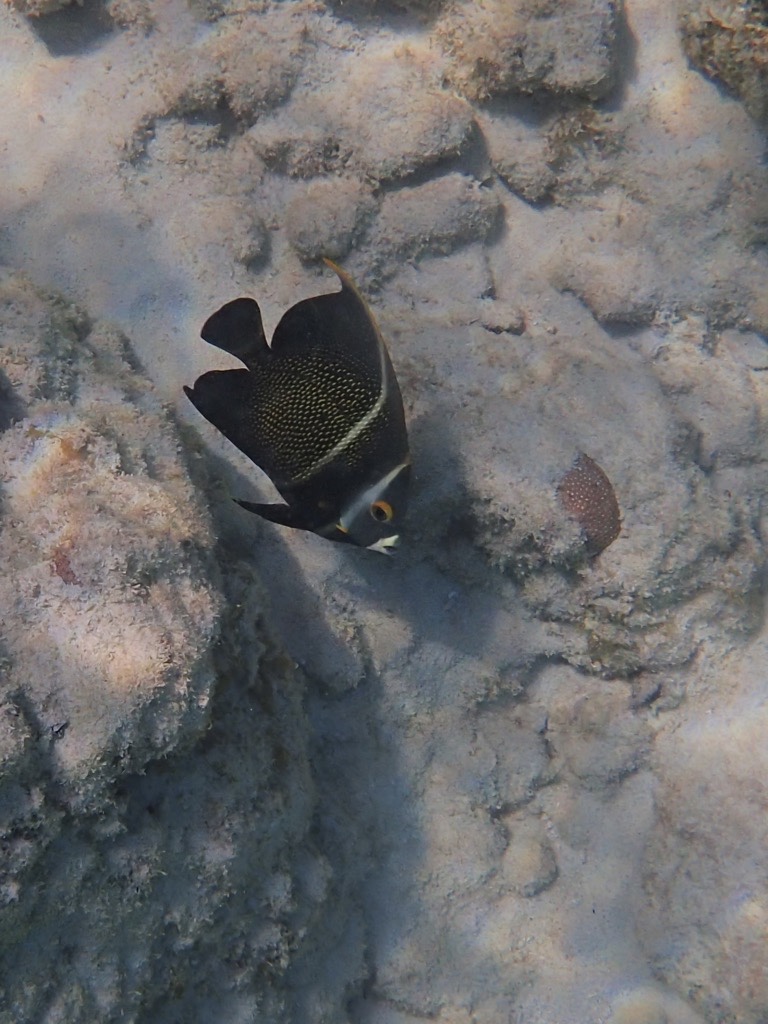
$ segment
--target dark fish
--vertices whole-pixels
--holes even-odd
[[[258,304],[251,298],[239,298],[226,304],[205,322],[201,338],[239,358],[247,368],[206,372],[185,392],[200,413],[270,477],[286,504],[265,504],[237,501],[242,507],[273,522],[387,553],[398,543],[401,522],[406,508],[411,466],[401,394],[383,339],[366,303],[347,274],[326,259],[341,281],[341,291],[312,297],[294,305],[283,315],[268,346]]]

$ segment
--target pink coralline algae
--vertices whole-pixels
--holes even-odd
[[[586,454],[581,453],[570,470],[563,476],[557,487],[558,498],[565,509],[580,525],[586,538],[588,551],[593,556],[599,554],[618,537],[621,529],[621,513],[613,486],[602,468]]]

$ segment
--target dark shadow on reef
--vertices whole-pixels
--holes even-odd
[[[23,404],[14,390],[13,386],[4,372],[0,370],[0,432],[5,431],[15,423],[24,418],[26,411]]]
[[[79,55],[93,50],[110,36],[116,27],[102,0],[83,0],[83,2],[66,7],[60,10],[29,19],[28,23],[52,56],[57,57]]]
[[[472,583],[478,576],[478,553],[473,539],[474,526],[461,466],[460,449],[445,408],[433,415],[423,416],[410,425],[411,450],[414,456],[414,474],[409,511],[398,551],[391,557],[340,544],[336,591],[326,599],[340,602],[336,612],[359,599],[362,606],[371,604],[407,623],[420,641],[436,641],[464,655],[480,656],[499,609],[495,596]],[[304,583],[304,571],[288,540],[291,532],[242,511],[230,498],[257,499],[268,484],[258,469],[242,475],[221,458],[208,453],[206,458],[224,489],[213,501],[213,513],[224,550],[252,562],[255,575],[263,582],[270,606],[266,617],[307,676],[321,683],[328,674],[349,679],[359,670],[358,653],[343,636],[332,633],[325,621],[329,611],[319,590]],[[457,620],[450,610],[471,600],[473,615]],[[314,538],[311,543],[331,543]]]

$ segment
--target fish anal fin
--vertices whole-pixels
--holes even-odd
[[[306,518],[293,507],[287,504],[271,504],[253,503],[235,498],[236,503],[246,510],[279,525],[314,533],[327,539],[338,542],[351,544],[355,543],[341,525],[332,523],[320,526]]]

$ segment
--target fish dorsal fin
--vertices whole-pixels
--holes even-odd
[[[370,378],[383,384],[388,374],[388,362],[383,341],[376,323],[365,301],[348,275],[329,260],[324,261],[341,279],[342,287],[340,291],[318,295],[299,302],[286,311],[275,330],[270,347],[275,357],[299,356],[320,349],[331,355],[337,352],[347,353],[365,368]]]
[[[241,360],[247,367],[252,368],[262,363],[269,358],[269,350],[264,332],[260,310],[256,300],[242,296],[225,304],[206,321],[201,331],[201,337],[208,343],[224,350]]]

